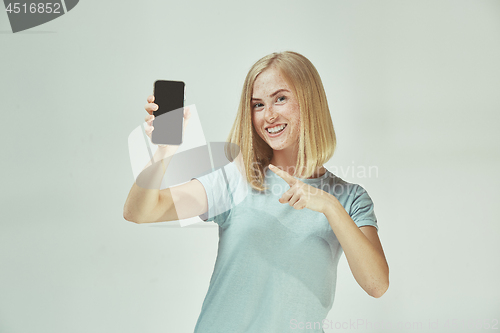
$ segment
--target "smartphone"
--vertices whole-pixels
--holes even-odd
[[[153,121],[152,143],[157,144],[179,145],[182,143],[183,131],[183,124],[184,110],[183,110],[185,95],[185,83],[181,81],[156,80],[154,84],[154,103],[158,105],[158,110],[153,112],[155,118]]]

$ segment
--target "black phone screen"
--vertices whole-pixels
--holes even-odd
[[[183,118],[184,114],[183,105],[184,107],[184,95],[185,83],[181,81],[156,80],[154,84],[154,103],[159,106],[158,110],[153,112],[155,118],[153,122],[152,142],[155,144],[161,144],[180,145],[182,141]]]

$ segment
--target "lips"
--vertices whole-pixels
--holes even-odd
[[[286,126],[282,129],[286,128],[287,124],[283,123],[279,124],[278,124],[271,126],[267,127],[266,126],[265,131],[269,133],[271,132],[268,132],[268,129],[272,129],[283,126],[283,125]]]
[[[279,132],[273,133],[271,133],[266,130],[265,131],[270,138],[271,136],[271,138],[280,136],[286,129],[287,128],[287,124],[282,124],[284,125],[283,130],[282,128]],[[278,127],[282,126],[280,125],[277,126],[277,127]],[[274,126],[272,127],[276,127],[276,126]]]
[[[285,125],[285,123],[280,123],[272,125],[264,128],[266,129],[266,130],[270,128],[273,128],[278,126]]]

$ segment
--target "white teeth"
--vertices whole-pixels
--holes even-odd
[[[286,125],[285,124],[280,126],[279,126],[271,128],[271,129],[268,128],[267,130],[268,132],[274,134],[272,133],[276,133],[282,130]]]

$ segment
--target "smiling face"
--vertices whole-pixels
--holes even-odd
[[[277,151],[288,154],[296,154],[298,147],[300,131],[300,111],[298,102],[290,87],[277,68],[272,66],[258,75],[254,83],[251,103],[252,107],[252,121],[255,129],[258,134],[273,150],[275,155]],[[278,133],[269,133],[268,128],[273,132],[278,129]]]

